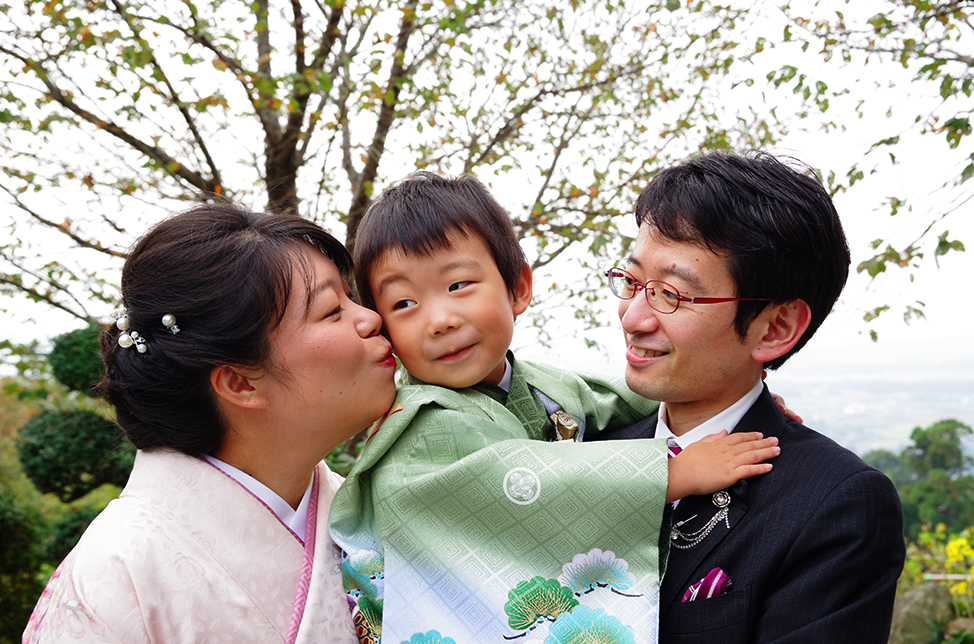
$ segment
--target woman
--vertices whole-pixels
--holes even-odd
[[[340,559],[327,531],[328,508],[341,480],[321,462],[325,454],[387,412],[394,398],[394,360],[389,344],[379,333],[380,317],[349,300],[350,257],[342,245],[314,224],[293,216],[256,214],[228,204],[208,204],[166,220],[140,240],[124,265],[121,296],[127,309],[102,336],[106,399],[116,408],[118,421],[139,450],[130,479],[119,499],[109,504],[53,575],[24,633],[25,643],[81,639],[87,642],[356,642],[340,571]]]

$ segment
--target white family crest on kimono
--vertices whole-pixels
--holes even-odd
[[[582,431],[596,433],[608,427],[628,425],[653,412],[657,406],[629,391],[621,380],[582,379],[544,366],[514,362],[511,391],[504,404],[475,388],[456,391],[424,384],[402,388],[392,411],[373,432],[370,443],[332,505],[332,537],[348,553],[343,564],[345,587],[355,605],[355,622],[362,642],[453,644],[512,641],[553,644],[583,641],[652,644],[657,641],[660,535],[667,485],[667,459],[665,441],[610,443],[545,442],[545,409],[530,389],[541,391],[577,419]]]
[[[79,543],[57,569],[39,601],[24,634],[24,643],[65,641],[173,643],[210,642],[284,642],[354,644],[356,639],[340,576],[340,556],[327,534],[329,505],[342,480],[322,463],[317,466],[305,544],[250,492],[208,462],[168,450],[139,451],[130,479],[121,495],[94,520]]]

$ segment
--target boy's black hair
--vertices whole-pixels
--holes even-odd
[[[803,299],[811,309],[811,324],[792,350],[764,366],[775,370],[808,341],[831,310],[849,275],[850,253],[834,204],[812,169],[790,158],[788,165],[768,153],[754,152],[746,154],[712,153],[664,170],[653,178],[637,200],[635,211],[637,223],[653,226],[665,239],[698,244],[724,257],[738,292],[726,296],[771,298],[775,305]],[[734,325],[741,339],[745,338],[751,323],[771,302],[738,302]]]
[[[369,284],[369,274],[386,252],[397,249],[408,255],[429,256],[436,251],[449,247],[448,233],[457,232],[467,237],[474,235],[480,238],[487,246],[510,293],[514,296],[525,259],[508,214],[477,179],[470,175],[448,177],[425,171],[417,171],[385,191],[368,209],[357,230],[354,252],[356,282],[363,305],[375,309],[375,300]]]

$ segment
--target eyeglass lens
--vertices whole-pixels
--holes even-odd
[[[661,313],[668,314],[676,311],[679,304],[679,293],[675,288],[666,283],[655,280],[651,280],[645,284],[638,283],[628,272],[618,268],[613,268],[608,273],[610,290],[618,297],[622,299],[630,299],[634,297],[638,285],[642,286],[648,303],[655,310]]]

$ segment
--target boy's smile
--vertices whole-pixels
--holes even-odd
[[[525,310],[532,296],[530,270],[525,264],[514,297],[508,290],[487,245],[477,236],[466,237],[457,232],[450,232],[448,247],[433,251],[430,255],[406,254],[399,251],[389,252],[376,264],[370,275],[370,287],[387,333],[404,367],[415,377],[427,383],[457,389],[483,382],[499,384],[504,375],[506,354],[513,335],[514,317]]]

